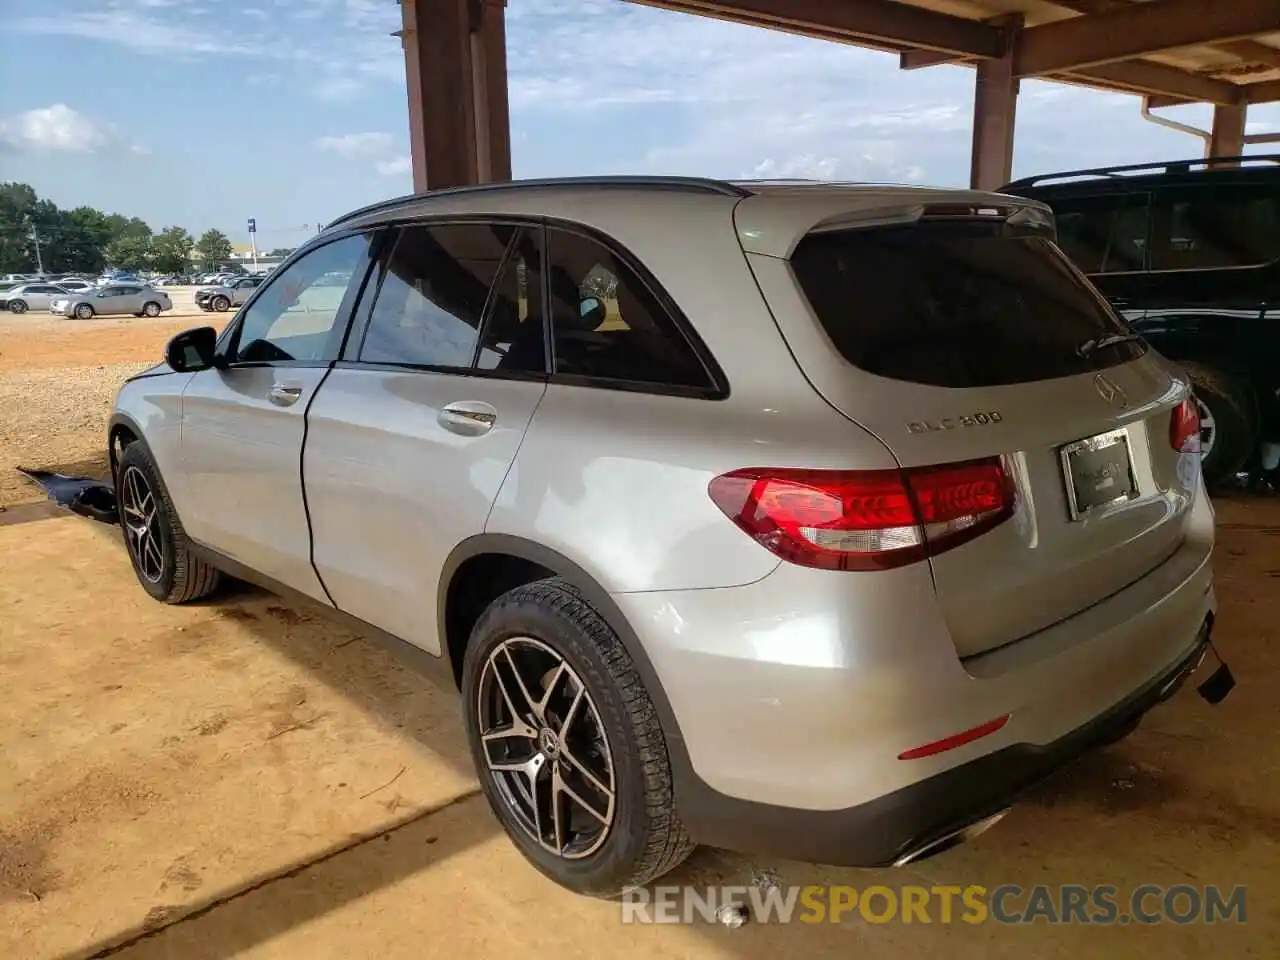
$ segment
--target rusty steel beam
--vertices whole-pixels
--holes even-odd
[[[872,42],[898,49],[908,47],[946,52],[975,57],[998,57],[1001,51],[999,31],[981,22],[887,0],[631,0],[644,5],[825,38]]]
[[[1142,94],[1164,95],[1177,98],[1182,102],[1205,102],[1230,105],[1244,101],[1244,87],[1228,81],[1224,81],[1144,60],[1097,65],[1088,68],[1062,72],[1061,76],[1085,82],[1095,82]]]
[[[1154,0],[1088,16],[1065,19],[1026,30],[1014,55],[1014,70],[1020,77],[1072,71],[1129,59],[1156,52],[1216,42],[1238,40],[1280,30],[1280,4],[1274,0],[1233,0],[1229,4],[1216,0]]]
[[[1280,79],[1266,82],[1244,85],[1242,89],[1249,103],[1267,103],[1280,101]]]

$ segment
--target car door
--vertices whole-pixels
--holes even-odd
[[[279,583],[325,602],[327,598],[310,562],[310,535],[300,469],[306,413],[346,331],[350,310],[369,268],[372,237],[364,233],[353,233],[324,242],[301,255],[260,290],[227,327],[218,345],[220,367],[194,374],[183,393],[181,455],[191,508],[182,519],[191,538]],[[318,282],[326,275],[341,276],[343,282],[331,285]]]
[[[113,312],[114,301],[118,295],[118,288],[113,285],[106,285],[84,295],[86,299],[93,308],[95,314],[109,314]]]
[[[372,281],[343,354],[310,409],[302,469],[312,523],[315,565],[336,607],[437,655],[437,587],[446,558],[457,543],[484,530],[486,518],[545,390],[547,374],[540,265],[541,229],[498,223],[407,225],[390,242],[376,283]]]
[[[119,313],[136,314],[142,311],[145,299],[144,288],[138,285],[128,285],[119,288],[119,293],[112,312]]]

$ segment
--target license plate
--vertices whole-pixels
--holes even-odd
[[[1133,499],[1137,494],[1137,485],[1133,474],[1131,454],[1126,431],[1121,429],[1078,441],[1063,447],[1060,454],[1071,518],[1076,520],[1101,507]]]

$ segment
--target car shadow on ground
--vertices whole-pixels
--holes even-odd
[[[1151,736],[1187,739],[1182,752],[1211,749],[1224,733],[1183,720],[1146,729],[1146,749],[1122,742],[1092,754],[1031,790],[1003,825],[973,845],[898,871],[863,871],[751,858],[704,847],[662,883],[674,885],[748,884],[762,876],[780,876],[785,884],[902,884],[938,882],[1006,882],[1023,875],[1039,883],[1082,862],[1104,863],[1116,855],[1106,824],[1132,822],[1158,831],[1181,857],[1209,841],[1234,847],[1251,835],[1280,840],[1274,812],[1229,804],[1227,795],[1188,780],[1187,770],[1161,770],[1135,761],[1153,756]],[[363,899],[377,897],[402,881],[463,856],[499,835],[501,829],[476,788],[443,804],[400,817],[298,863],[287,864],[169,914],[154,911],[141,925],[117,932],[67,956],[64,960],[87,960],[108,956],[228,960]],[[220,617],[237,621],[266,646],[306,669],[321,682],[473,780],[472,764],[459,718],[444,723],[419,708],[424,683],[439,687],[448,680],[423,664],[424,653],[406,645],[391,648],[328,623],[319,615],[252,587],[235,585],[204,603]],[[713,924],[693,926],[712,949],[744,958],[776,956],[780,950],[837,954],[849,949],[849,923],[794,926],[762,925],[745,935]],[[616,906],[606,906],[598,913],[570,913],[583,925],[583,943],[621,924]],[[565,895],[549,883],[527,909],[566,912]],[[854,923],[859,945],[872,932],[895,943],[900,933]],[[423,905],[441,920],[440,936],[449,938],[449,904]],[[1123,856],[1144,864],[1152,854],[1137,839]],[[510,877],[475,877],[473,882],[503,890]],[[117,530],[94,524],[104,536],[118,537]],[[1206,820],[1205,810],[1213,807],[1223,814]],[[371,948],[382,935],[369,931]]]

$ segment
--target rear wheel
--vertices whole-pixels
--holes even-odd
[[[517,587],[493,601],[473,629],[463,665],[462,690],[466,728],[478,774],[488,802],[515,844],[537,869],[574,892],[614,898],[630,887],[647,883],[676,867],[695,847],[675,812],[669,756],[656,712],[630,658],[613,630],[570,584],[554,578]]]
[[[128,554],[140,585],[155,599],[172,604],[182,603],[208,596],[219,585],[221,573],[194,554],[156,466],[150,455],[139,442],[126,447],[120,457],[116,480],[118,511]]]
[[[161,307],[157,302],[150,301],[144,304],[143,313],[146,317],[153,318],[157,317],[161,312]]]
[[[77,306],[75,310],[75,316],[80,319],[84,320],[91,319],[94,315],[94,310],[91,305],[82,303]]]
[[[28,310],[28,306],[24,300],[14,300],[9,302],[8,308],[12,313],[19,314],[23,314]]]
[[[1194,363],[1183,365],[1192,382],[1201,422],[1202,471],[1207,483],[1214,484],[1228,479],[1242,469],[1257,447],[1259,439],[1252,397],[1247,386],[1234,376],[1219,369]]]

